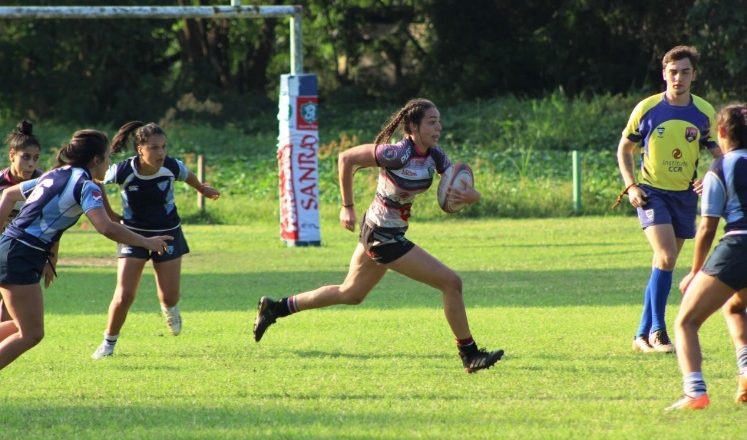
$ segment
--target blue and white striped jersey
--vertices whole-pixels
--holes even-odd
[[[58,241],[63,232],[75,224],[83,213],[95,208],[104,208],[101,188],[92,180],[88,170],[80,167],[65,166],[51,170],[39,177],[21,183],[21,192],[27,200],[16,217],[2,234],[36,248],[48,250],[54,242]]]
[[[105,184],[115,183],[120,186],[123,212],[123,224],[130,229],[141,231],[167,231],[180,226],[180,220],[175,203],[174,192],[174,180],[185,181],[190,173],[182,161],[167,156],[162,167],[154,174],[145,176],[138,173],[139,160],[136,155],[111,166],[107,171],[104,180]]]
[[[747,150],[741,149],[731,151],[719,158],[715,159],[704,178],[704,185],[701,206],[701,215],[709,217],[724,217],[726,224],[725,228],[726,234],[747,234]]]

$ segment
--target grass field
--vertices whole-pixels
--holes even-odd
[[[472,375],[464,374],[435,291],[395,274],[388,274],[363,305],[305,312],[278,322],[258,345],[250,338],[255,303],[260,295],[282,296],[343,279],[356,238],[325,217],[321,248],[286,248],[279,242],[276,224],[258,223],[248,226],[187,226],[185,230],[193,252],[185,258],[182,281],[184,330],[178,338],[168,336],[158,310],[152,277],[146,274],[113,358],[95,362],[89,357],[99,343],[115,281],[113,244],[89,231],[71,230],[63,237],[58,281],[46,294],[46,339],[0,374],[0,439],[247,439],[286,438],[309,439],[471,439],[476,438],[733,439],[745,435],[738,425],[747,412],[732,402],[736,371],[734,354],[722,317],[713,317],[702,329],[705,374],[713,404],[703,412],[670,414],[663,410],[681,394],[680,375],[674,356],[633,354],[629,346],[638,321],[643,286],[648,276],[650,253],[633,217],[590,217],[571,219],[414,222],[408,236],[461,273],[472,330],[479,344],[507,350],[505,358],[495,368]],[[688,244],[674,279],[682,277],[692,253]],[[671,326],[680,296],[673,291],[667,317]]]

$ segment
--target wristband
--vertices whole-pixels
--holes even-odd
[[[615,203],[612,205],[611,209],[613,209],[617,207],[621,202],[624,195],[628,194],[629,189],[634,186],[637,186],[637,182],[636,184],[635,182],[630,184],[617,196]]]
[[[344,208],[349,208],[354,206],[354,203],[346,204],[343,203],[341,206]]]

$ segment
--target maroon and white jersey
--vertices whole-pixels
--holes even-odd
[[[414,145],[410,139],[406,138],[395,144],[383,144],[375,146],[375,156],[377,164],[380,168],[376,196],[366,212],[366,220],[380,228],[407,228],[410,211],[415,196],[426,191],[432,184],[434,172],[441,174],[451,165],[447,155],[438,147],[431,147],[424,156],[417,153]]]

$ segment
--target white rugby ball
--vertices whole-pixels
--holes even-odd
[[[437,192],[437,196],[438,202],[442,210],[448,213],[454,213],[464,208],[467,205],[464,203],[457,203],[451,200],[450,193],[452,188],[463,190],[474,187],[474,179],[472,171],[470,167],[463,163],[455,163],[445,170],[441,177]]]

